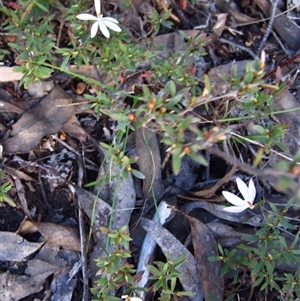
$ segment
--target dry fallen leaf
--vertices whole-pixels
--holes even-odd
[[[228,14],[224,13],[220,14],[218,14],[217,17],[217,22],[214,26],[213,28],[213,32],[219,37],[221,36],[225,28],[225,24],[227,19]]]
[[[110,216],[112,211],[112,207],[94,194],[78,186],[72,186],[71,190],[74,190],[77,197],[79,207],[83,210],[90,220],[94,220],[92,227],[93,227],[94,239],[101,244],[105,245],[106,237],[100,230],[100,227],[107,227],[108,225]]]
[[[24,112],[23,110],[12,104],[7,101],[0,99],[0,112],[8,112],[20,114]]]
[[[22,117],[13,125],[12,133],[13,137],[6,140],[3,144],[3,148],[5,153],[28,152],[37,146],[43,136],[51,134],[56,134],[70,118],[74,114],[75,110],[73,106],[68,106],[71,104],[72,100],[62,88],[56,86],[52,92],[33,108],[24,113]]]
[[[75,288],[78,282],[77,274],[81,267],[81,263],[78,252],[68,249],[62,249],[59,247],[54,246],[46,242],[40,250],[36,257],[27,265],[26,274],[35,275],[40,272],[46,271],[48,270],[58,268],[51,279],[50,289],[51,293],[51,300],[71,301],[73,294]],[[45,300],[50,300],[50,298],[45,298]]]
[[[23,78],[23,73],[13,71],[13,67],[9,67],[1,66],[0,69],[0,82],[4,82],[17,81],[21,80],[22,76]]]
[[[65,131],[68,135],[77,139],[81,142],[84,143],[87,139],[89,135],[88,134],[82,127],[80,123],[75,115],[72,115],[70,119],[66,122],[62,128],[62,131]],[[64,134],[60,135],[60,139],[64,141],[65,139],[66,141],[66,136],[65,134],[63,135]]]
[[[22,237],[19,235],[15,233],[9,232],[0,232],[0,261],[21,261],[23,260],[30,255],[38,250],[43,244],[44,243],[32,243],[27,241]]]
[[[209,261],[208,257],[218,255],[217,245],[213,235],[207,226],[199,220],[193,217],[186,215],[186,216],[190,223],[191,227],[191,231],[192,239],[194,250],[195,257],[197,262],[198,270],[200,274],[201,283],[205,300],[223,300],[224,283],[221,274],[221,269],[222,269],[220,261]]]
[[[38,223],[28,220],[24,220],[20,226],[17,232],[21,234],[29,233],[39,231],[43,237],[47,242],[55,246],[62,247],[69,249],[74,249],[72,250],[80,251],[80,241],[76,232],[75,229],[62,225],[51,223]]]
[[[43,289],[43,285],[45,281],[54,271],[50,271],[31,277],[21,275],[12,275],[8,271],[4,273],[0,273],[0,300],[11,301],[16,301],[24,298],[30,295],[38,292]]]
[[[221,223],[217,223],[213,222],[206,224],[206,225],[212,233],[214,237],[218,244],[219,244],[224,248],[236,247],[236,246],[242,242],[242,238],[246,233],[234,231],[233,228],[228,225]],[[239,227],[239,231],[245,229],[245,227]]]

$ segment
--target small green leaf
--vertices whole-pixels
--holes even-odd
[[[180,170],[181,166],[181,159],[180,155],[176,154],[173,154],[172,157],[172,164],[173,172],[176,174],[178,174]]]
[[[272,210],[275,214],[279,214],[279,211],[275,205],[276,204],[274,204],[271,202],[269,202],[269,204]]]
[[[182,291],[184,292],[177,292],[177,295],[180,296],[193,296],[196,294],[192,292]]]
[[[264,276],[265,275],[261,276],[258,278],[256,280],[253,285],[255,287],[261,284],[265,278]]]
[[[12,43],[8,43],[8,45],[12,48],[19,50],[24,51],[24,46],[22,46],[18,44]],[[15,67],[14,70],[17,70],[15,68],[17,67]]]
[[[196,162],[203,166],[208,166],[208,163],[204,157],[200,154],[195,153],[192,149],[191,152],[187,155],[190,157]]]
[[[16,203],[9,197],[7,196],[3,196],[3,200],[7,203],[12,207],[16,207]]]
[[[35,1],[34,2],[36,6],[37,6],[42,10],[47,13],[49,12],[49,9],[47,8],[43,5],[37,0]]]
[[[254,125],[250,128],[253,130],[262,135],[266,135],[267,131],[266,130],[263,126],[259,125]]]
[[[262,269],[263,265],[263,261],[262,260],[260,261],[256,264],[251,272],[253,274],[257,274],[259,270],[260,271]]]
[[[171,281],[170,289],[172,292],[176,289],[175,288],[177,282],[177,279],[176,278],[172,278]]]
[[[186,259],[187,257],[187,255],[182,255],[180,256],[174,261],[173,266],[175,268],[182,264]]]
[[[254,73],[247,73],[246,75],[245,73],[244,80],[245,84],[249,84],[252,83],[254,77]]]
[[[133,169],[131,169],[130,172],[136,177],[140,179],[145,179],[145,178],[144,174],[137,170]]]
[[[173,98],[176,94],[176,86],[174,82],[175,81],[169,81],[168,85],[169,83],[169,88],[172,96]]]
[[[155,266],[151,265],[147,265],[148,270],[155,276],[160,276],[161,274],[161,273]]]
[[[101,232],[106,235],[107,235],[111,232],[110,231],[108,228],[104,227],[100,227]]]

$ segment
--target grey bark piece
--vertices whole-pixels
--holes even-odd
[[[226,206],[219,205],[212,203],[205,202],[199,201],[201,202],[194,202],[188,205],[186,208],[185,212],[188,214],[193,210],[197,208],[205,209],[206,210],[217,217],[234,222],[251,225],[256,227],[261,225],[263,221],[263,217],[260,216],[250,212],[247,210],[242,212],[238,214],[234,213],[226,212],[222,210]]]
[[[109,219],[112,210],[111,206],[104,201],[102,199],[78,186],[74,186],[74,187],[78,201],[79,206],[89,218],[89,219],[94,221],[92,226],[93,228],[93,232],[95,235],[96,242],[102,244],[103,246],[105,245],[106,237],[101,231],[99,231],[100,227],[108,227]]]
[[[283,40],[285,42],[291,47],[297,51],[300,47],[300,41],[299,37],[300,31],[299,27],[287,16],[284,14],[282,14],[281,10],[277,9],[276,10],[275,17],[274,19],[273,26],[279,35]],[[255,0],[254,2],[258,5],[267,17],[270,17],[271,13],[272,7],[271,3],[269,1],[259,0]]]
[[[200,277],[195,259],[191,253],[168,231],[156,223],[150,220],[143,218],[141,222],[143,227],[156,242],[161,248],[165,255],[170,255],[172,260],[176,260],[179,256],[183,255],[187,256],[186,260],[176,269],[184,276],[179,279],[185,291],[192,292],[195,294],[189,298],[192,301],[203,301],[203,293],[201,288],[201,284]]]
[[[101,185],[95,186],[94,194],[99,196],[104,201],[112,206],[112,220],[113,218],[112,229],[117,230],[126,225],[128,225],[131,217],[132,211],[134,209],[136,200],[136,194],[132,177],[130,173],[127,179],[124,179],[119,168],[104,150],[105,156],[105,161],[100,168],[97,179],[102,179],[109,176],[109,179]]]
[[[110,215],[112,211],[111,206],[95,195],[77,186],[74,186],[74,191],[75,189],[78,202],[79,206],[85,213],[89,218],[89,219],[94,221],[93,226],[94,240],[95,238],[96,243],[92,251],[89,258],[90,262],[90,267],[92,276],[92,280],[94,284],[96,277],[96,273],[98,272],[98,268],[96,264],[96,260],[103,257],[107,237],[100,231],[100,227],[108,227]]]
[[[152,258],[156,247],[156,243],[154,239],[153,239],[149,233],[145,237],[140,254],[137,272],[144,271],[141,279],[138,284],[138,288],[139,287],[145,288],[149,279],[150,273],[147,267],[148,264],[152,264]],[[163,226],[172,214],[172,209],[168,208],[168,204],[166,202],[162,201],[158,207],[157,213],[155,215],[152,222],[159,223]],[[145,292],[140,292],[139,294],[142,299],[144,299]]]

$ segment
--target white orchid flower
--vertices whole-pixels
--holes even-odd
[[[122,32],[121,28],[116,24],[120,23],[115,19],[110,17],[104,17],[101,13],[101,4],[100,0],[94,0],[94,3],[97,17],[91,14],[85,13],[77,15],[76,17],[81,20],[90,20],[97,21],[92,25],[91,30],[91,38],[95,37],[97,33],[99,28],[102,33],[106,38],[110,38],[110,32],[109,34],[108,28],[112,30],[118,32]]]
[[[120,297],[125,300],[122,301],[144,301],[140,298],[136,297],[131,297],[127,295],[124,295]]]
[[[237,196],[232,193],[225,191],[221,192],[227,201],[234,205],[234,206],[223,208],[223,210],[228,212],[237,213],[241,212],[248,208],[252,209],[256,206],[253,203],[255,199],[256,193],[256,189],[255,187],[252,178],[249,182],[249,186],[247,188],[247,186],[240,178],[236,178],[236,180],[238,188],[244,199],[244,200]]]

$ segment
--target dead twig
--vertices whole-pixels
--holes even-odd
[[[199,25],[194,27],[194,29],[203,29],[208,28],[212,15],[213,12],[216,4],[216,0],[215,0],[211,2],[208,1],[208,6],[206,10],[207,10],[208,14],[206,21],[204,25]]]
[[[16,189],[21,205],[22,208],[26,216],[28,216],[31,220],[31,215],[28,208],[27,201],[25,196],[25,192],[24,187],[21,182],[19,178],[13,177],[15,184]]]
[[[60,47],[60,43],[62,35],[63,27],[64,29],[65,21],[61,19],[60,20],[59,30],[58,32],[56,46],[58,48]]]
[[[213,197],[211,198],[206,199],[206,198],[193,197],[182,195],[177,195],[179,198],[191,201],[198,202],[203,202],[218,203],[222,203],[226,201],[226,200],[222,195]]]
[[[258,59],[258,56],[251,50],[246,47],[243,46],[235,43],[223,38],[221,38],[218,40],[222,43],[224,43],[232,46],[242,50],[246,52],[251,55],[254,59]]]
[[[48,201],[48,200],[44,187],[43,182],[41,178],[41,171],[39,168],[38,173],[38,178],[42,194],[43,198],[43,201],[45,202],[39,202],[42,206],[47,208],[50,212],[52,209],[52,208]]]
[[[272,34],[274,38],[275,38],[277,42],[280,46],[282,50],[283,50],[285,54],[288,54],[286,47],[284,46],[281,40],[275,31],[272,31]]]
[[[269,23],[268,24],[266,31],[259,47],[256,53],[259,56],[269,36],[271,32],[275,16],[276,12],[276,10],[279,0],[275,0],[274,3],[271,0],[272,5],[272,9]]]
[[[84,215],[82,210],[79,205],[78,208],[78,220],[79,224],[80,242],[81,257],[82,265],[83,288],[83,290],[82,301],[88,301],[89,294],[88,273],[88,268],[86,252],[86,238],[84,228]],[[82,187],[84,170],[83,167],[83,156],[79,156],[81,157],[78,157],[78,177],[77,186]]]
[[[74,153],[75,154],[80,157],[81,155],[81,154],[69,145],[63,141],[55,135],[51,135],[51,138],[58,142],[65,147],[70,151]],[[87,158],[83,158],[90,164],[91,164],[92,167],[96,167],[98,171],[98,166],[92,161]]]
[[[192,195],[195,197],[201,197],[206,199],[206,198],[208,199],[215,195],[216,191],[224,184],[228,182],[234,174],[236,170],[236,164],[233,164],[231,170],[219,181],[213,186],[211,188],[194,192],[191,192],[191,196]],[[179,196],[184,198],[186,198],[183,196]],[[216,201],[220,201],[219,199]],[[194,199],[197,200],[197,199],[198,198]]]

